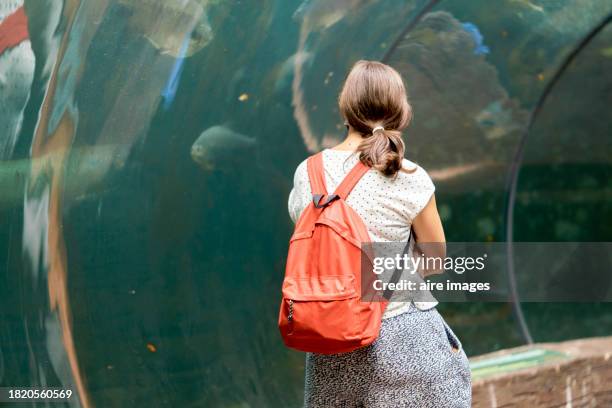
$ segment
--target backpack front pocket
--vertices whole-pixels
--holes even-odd
[[[295,278],[287,277],[283,284],[282,292],[284,297],[296,301],[327,301],[347,299],[358,296],[353,276],[325,276],[323,277],[301,278]]]
[[[359,298],[356,296],[351,298],[336,300],[317,301],[288,299],[283,300],[284,314],[283,324],[286,335],[303,340],[309,339],[314,342],[320,341],[327,344],[352,342],[361,338],[357,317],[354,312]]]
[[[358,340],[361,335],[355,310],[358,310],[360,300],[352,276],[327,276],[323,277],[297,279],[287,278],[283,287],[283,308],[280,321],[281,329],[287,335],[295,339],[308,340],[312,344],[319,342],[328,346],[332,344],[342,344]]]

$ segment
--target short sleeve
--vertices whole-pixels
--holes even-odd
[[[416,166],[416,171],[409,175],[408,190],[408,216],[411,222],[416,218],[425,207],[427,205],[435,191],[435,186],[432,180],[426,171],[421,166],[413,164],[413,167]]]
[[[289,215],[294,223],[298,220],[302,212],[306,207],[310,201],[310,184],[309,180],[306,159],[297,166],[294,176],[293,187],[289,195],[288,206]]]

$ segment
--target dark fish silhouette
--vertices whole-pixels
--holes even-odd
[[[240,161],[245,161],[247,154],[254,153],[257,142],[255,138],[249,137],[234,131],[226,125],[215,125],[203,131],[191,147],[191,158],[203,169],[209,171],[225,168]]]

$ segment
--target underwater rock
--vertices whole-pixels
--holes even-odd
[[[406,34],[388,61],[406,78],[408,94],[414,109],[414,120],[405,133],[409,138],[407,145],[408,157],[418,157],[425,168],[438,174],[440,181],[446,183],[455,178],[453,191],[472,190],[476,187],[503,188],[503,175],[515,143],[527,121],[527,111],[511,98],[501,82],[496,67],[480,54],[475,52],[474,35],[450,13],[445,11],[436,11],[426,14],[416,27]]]

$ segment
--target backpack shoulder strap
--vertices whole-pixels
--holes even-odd
[[[318,195],[322,196],[327,195],[327,191],[325,183],[322,152],[320,152],[310,156],[307,160],[307,168],[310,184],[312,196]]]
[[[351,169],[337,188],[334,194],[339,196],[341,199],[345,200],[359,180],[361,179],[370,168],[359,160],[356,165]]]

